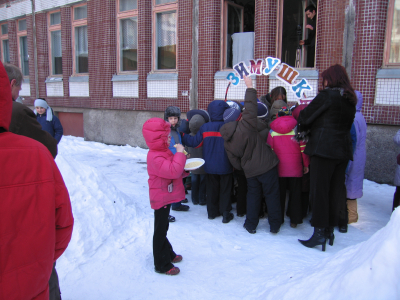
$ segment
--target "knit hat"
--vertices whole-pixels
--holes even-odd
[[[268,110],[267,106],[263,103],[259,102],[257,104],[257,117],[259,118],[263,118],[267,116],[268,114]]]
[[[291,113],[290,109],[289,109],[286,107],[281,107],[283,108],[279,109],[277,116],[279,117],[283,116],[287,116],[291,115]]]
[[[229,108],[225,110],[223,114],[223,118],[225,123],[232,122],[232,121],[236,121],[240,120],[240,119],[242,115],[240,111],[234,108]]]
[[[236,109],[240,111],[241,109],[238,103],[230,100],[229,99],[226,103],[232,108]]]
[[[46,109],[46,121],[52,121],[53,117],[52,109],[51,108],[44,99],[42,99],[38,98],[40,99],[36,99],[34,103],[34,107],[42,107]],[[34,109],[34,112],[37,116],[37,112],[36,109]]]

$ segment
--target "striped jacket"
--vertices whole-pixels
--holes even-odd
[[[303,177],[303,167],[309,167],[309,157],[304,152],[305,146],[304,142],[299,143],[292,139],[295,135],[294,131],[297,121],[291,116],[282,116],[273,121],[270,125],[271,129],[268,135],[267,143],[272,147],[279,159],[278,169],[279,177]]]

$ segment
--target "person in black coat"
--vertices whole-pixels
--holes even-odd
[[[346,202],[345,179],[345,172],[348,161],[353,159],[350,131],[356,112],[357,98],[348,78],[345,68],[339,65],[335,65],[330,67],[321,74],[324,89],[319,93],[305,109],[301,111],[298,120],[298,139],[308,137],[308,141],[304,152],[310,156],[310,200],[313,212],[312,223],[314,230],[313,236],[307,241],[299,240],[304,246],[311,247],[322,245],[322,250],[325,250],[326,238],[333,246],[333,227],[338,225],[338,217],[342,199]]]

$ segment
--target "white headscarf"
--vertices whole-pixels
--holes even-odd
[[[53,117],[52,109],[51,108],[47,103],[45,100],[41,99],[36,99],[34,103],[35,108],[38,107],[42,107],[46,109],[46,121],[52,121]],[[34,112],[37,116],[37,112],[36,109],[34,109]]]

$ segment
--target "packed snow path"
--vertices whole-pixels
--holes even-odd
[[[243,227],[244,218],[235,217],[229,224],[223,224],[221,217],[211,220],[207,219],[206,207],[192,204],[188,194],[190,212],[171,212],[176,218],[176,222],[170,224],[168,237],[176,252],[183,255],[183,261],[177,265],[182,270],[179,275],[171,277],[154,272],[152,252],[153,212],[149,205],[146,164],[147,150],[126,146],[111,146],[94,142],[87,142],[80,138],[64,136],[59,145],[59,153],[56,160],[70,194],[75,221],[73,236],[69,247],[57,263],[63,300],[171,299],[400,299],[400,255],[400,210],[396,210],[387,226],[390,218],[394,187],[364,180],[364,197],[358,200],[359,208],[359,221],[349,226],[349,233],[343,234],[335,231],[334,247],[327,245],[326,252],[321,252],[321,246],[311,249],[303,247],[296,239],[309,239],[313,230],[309,223],[309,217],[295,229],[290,228],[287,217],[279,233],[275,235],[270,233],[266,218],[261,219],[256,234],[251,235]]]

